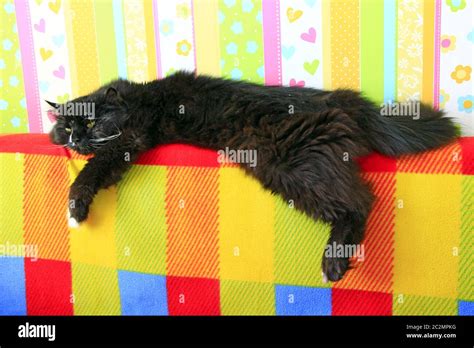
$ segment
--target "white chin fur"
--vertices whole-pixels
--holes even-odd
[[[328,283],[328,279],[325,273],[323,271],[322,276],[323,283]]]

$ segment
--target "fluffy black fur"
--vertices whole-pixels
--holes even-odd
[[[187,143],[213,149],[257,150],[258,166],[242,165],[246,172],[258,179],[264,187],[288,200],[294,200],[296,208],[315,219],[321,218],[332,225],[329,244],[360,244],[363,238],[365,225],[373,200],[370,188],[360,179],[355,158],[375,151],[391,156],[419,152],[446,144],[456,136],[456,129],[451,120],[427,106],[422,106],[420,120],[407,117],[382,117],[378,106],[356,92],[349,90],[322,91],[310,88],[286,87],[272,87],[180,72],[166,78],[142,84],[121,80],[115,81],[86,96],[76,99],[71,103],[92,102],[96,105],[95,124],[88,129],[89,120],[79,117],[60,115],[50,136],[53,143],[68,146],[82,154],[94,154],[70,188],[70,216],[80,223],[87,218],[89,207],[98,190],[117,183],[140,153],[161,144],[175,142]],[[341,279],[349,267],[349,258],[335,258],[323,257],[322,266],[325,275],[331,282]]]

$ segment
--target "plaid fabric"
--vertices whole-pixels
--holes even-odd
[[[132,315],[138,314],[165,315],[227,315],[250,314],[273,315],[474,315],[473,254],[474,138],[462,138],[457,142],[438,150],[396,160],[375,154],[360,160],[364,178],[372,184],[377,199],[367,225],[364,262],[355,262],[355,267],[340,283],[322,284],[320,262],[330,226],[311,220],[293,209],[291,205],[263,190],[258,183],[232,165],[218,166],[216,152],[183,145],[164,146],[145,153],[116,187],[101,191],[95,199],[88,221],[77,230],[68,230],[66,217],[68,187],[85,163],[85,158],[49,145],[46,134],[0,136],[0,254],[0,277],[0,315]]]

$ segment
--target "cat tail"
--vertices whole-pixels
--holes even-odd
[[[340,89],[331,93],[328,100],[328,106],[341,108],[355,119],[372,149],[382,154],[390,156],[399,156],[405,154],[416,153],[439,147],[448,143],[460,135],[459,129],[450,117],[444,117],[444,111],[437,111],[423,103],[412,103],[410,111],[411,115],[393,116],[394,112],[390,112],[389,108],[396,104],[384,104],[378,105],[372,102],[356,91]]]
[[[398,156],[404,154],[416,153],[442,146],[449,143],[454,139],[459,136],[459,129],[450,117],[444,117],[444,111],[437,111],[430,107],[424,104],[419,104],[419,111],[418,115],[404,116],[383,116],[378,107],[376,113],[372,115],[365,120],[365,129],[369,143],[373,149],[385,155],[392,156]]]

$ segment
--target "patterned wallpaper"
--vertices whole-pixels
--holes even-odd
[[[330,88],[347,87],[361,90],[376,101],[419,99],[445,109],[462,124],[464,134],[474,135],[474,85],[472,79],[474,32],[474,2],[468,0],[114,0],[0,0],[0,133],[46,133],[53,125],[46,112],[48,107],[44,99],[61,102],[89,92],[116,77],[145,81],[166,76],[180,69],[193,70],[202,73],[263,83]]]

